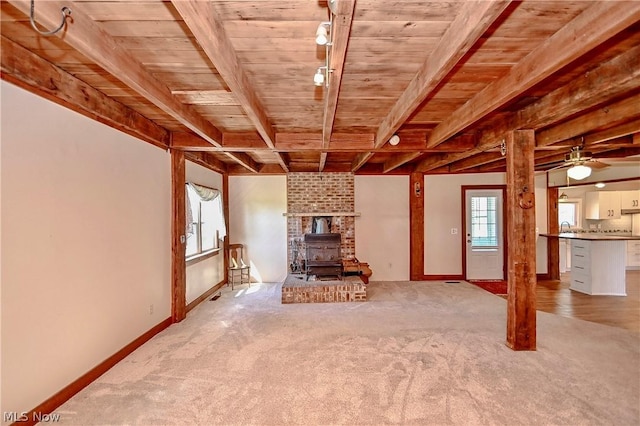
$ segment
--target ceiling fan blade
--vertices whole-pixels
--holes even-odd
[[[609,164],[596,160],[592,161],[591,161],[586,164],[594,169],[602,169],[610,166]]]

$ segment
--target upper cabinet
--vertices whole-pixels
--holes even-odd
[[[612,191],[602,191],[598,192],[586,192],[586,212],[585,219],[617,219],[621,217],[621,201],[620,192]]]
[[[640,190],[632,190],[628,191],[620,191],[621,201],[621,209],[624,210],[636,210],[636,211],[640,210]]]

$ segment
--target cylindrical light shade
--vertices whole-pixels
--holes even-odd
[[[571,178],[575,180],[581,180],[586,178],[591,175],[591,171],[592,171],[590,167],[582,165],[575,165],[567,170],[567,175]]]
[[[314,84],[317,86],[321,86],[323,85],[325,81],[325,77],[323,72],[321,68],[318,68],[314,76]]]
[[[326,45],[328,42],[328,36],[327,29],[324,24],[321,23],[318,27],[316,33],[316,43],[319,45]]]

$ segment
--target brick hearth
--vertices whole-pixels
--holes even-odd
[[[347,279],[340,281],[306,281],[303,275],[295,276],[290,274],[282,285],[282,298],[281,300],[283,304],[296,303],[316,303],[339,302],[361,302],[367,300],[366,285],[358,278]]]

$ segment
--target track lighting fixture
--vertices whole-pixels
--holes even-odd
[[[321,22],[318,26],[316,33],[316,44],[323,46],[327,45],[329,41],[329,32],[331,28],[331,22]]]
[[[319,66],[314,76],[314,83],[316,86],[320,86],[324,85],[325,81],[329,81],[326,79],[325,74],[326,67],[322,66],[320,68]]]
[[[320,22],[317,28],[315,40],[316,44],[325,47],[325,65],[318,67],[314,76],[314,84],[317,86],[322,86],[329,87],[329,76],[331,72],[330,65],[331,50],[333,33],[332,27],[333,23],[333,19],[336,9],[338,0],[329,0],[328,4],[330,11],[330,20],[326,22]]]

